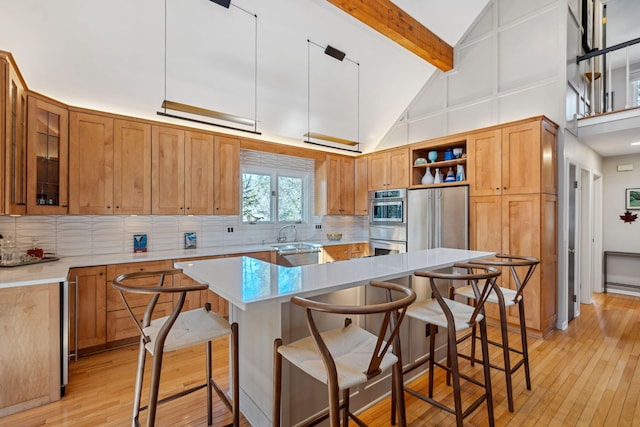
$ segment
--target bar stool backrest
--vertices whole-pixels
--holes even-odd
[[[121,275],[113,280],[112,286],[119,291],[122,300],[127,310],[137,327],[146,344],[150,341],[149,337],[144,333],[144,329],[150,325],[155,307],[159,298],[163,294],[178,294],[179,298],[168,318],[161,328],[158,336],[160,341],[164,340],[183,308],[187,292],[204,290],[208,289],[208,285],[204,284],[200,284],[187,286],[174,287],[165,284],[165,279],[172,275],[182,273],[181,269],[143,272],[135,272]],[[127,293],[132,294],[141,294],[152,295],[146,308],[142,319],[138,319],[132,310],[131,305],[128,299]],[[157,277],[158,279],[156,286],[145,286],[141,284],[144,282],[136,279],[143,279]]]
[[[522,297],[525,287],[530,280],[536,268],[540,261],[539,259],[532,257],[503,254],[498,254],[492,259],[474,261],[478,264],[495,267],[508,267],[515,285],[516,293],[513,301],[517,303]],[[526,273],[521,280],[516,269],[519,267],[526,267]]]
[[[321,354],[330,379],[337,383],[337,371],[333,356],[324,342],[313,315],[313,312],[320,312],[351,316],[352,315],[384,314],[384,318],[380,326],[377,336],[377,342],[366,372],[364,372],[368,379],[380,374],[380,363],[392,344],[399,336],[399,327],[405,315],[407,308],[416,298],[415,292],[411,289],[395,283],[372,281],[369,285],[386,290],[387,302],[358,306],[329,304],[299,297],[293,297],[290,302],[304,308],[306,312],[307,325],[311,335]],[[393,301],[393,293],[400,293],[404,296]],[[345,327],[351,323],[351,318],[346,318]]]

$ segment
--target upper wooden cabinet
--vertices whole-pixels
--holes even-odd
[[[225,215],[238,215],[240,212],[240,140],[235,138],[219,136],[215,136],[215,152],[214,159],[215,163],[214,172],[214,214]]]
[[[4,151],[0,150],[0,161],[4,158],[4,207],[0,202],[0,213],[26,215],[26,185],[27,178],[26,174],[27,108],[27,101],[26,88],[17,70],[8,58],[0,57],[0,113],[0,134],[5,140]]]
[[[239,213],[239,139],[216,137],[210,134],[192,132],[168,127],[153,126],[152,135],[152,213],[167,215],[185,214],[202,215],[221,214],[232,215]]]
[[[27,169],[29,173],[27,179],[27,214],[45,214],[52,215],[68,213],[68,110],[64,106],[29,95],[28,100],[28,129],[27,152]]]
[[[363,156],[355,159],[355,202],[354,215],[363,215],[365,216],[369,214],[368,180],[368,158]]]
[[[354,180],[355,172],[355,160],[351,157],[327,154],[324,161],[316,161],[315,178],[316,185],[315,190],[315,207],[316,215],[353,215],[355,203],[354,199],[355,193],[355,184]]]
[[[70,203],[69,214],[150,214],[151,194],[150,190],[151,176],[150,172],[151,138],[150,126],[139,122],[116,119],[106,116],[72,111],[70,115],[69,190]]]
[[[368,187],[369,191],[376,190],[398,188],[405,188],[409,186],[409,147],[405,147],[396,149],[375,153],[368,156]]]
[[[557,194],[556,151],[557,128],[544,118],[530,121],[520,122],[510,126],[470,135],[468,141],[469,160],[467,173],[470,184],[470,195],[474,196],[542,193]]]

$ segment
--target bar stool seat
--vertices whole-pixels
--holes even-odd
[[[207,421],[210,426],[213,421],[212,393],[214,390],[222,402],[232,414],[232,422],[226,426],[238,426],[240,421],[239,400],[238,345],[238,328],[236,323],[231,324],[225,319],[210,310],[210,305],[182,312],[187,292],[198,292],[208,289],[208,285],[202,284],[187,286],[177,286],[165,285],[165,278],[181,272],[181,270],[162,270],[164,271],[137,272],[121,275],[114,279],[112,285],[120,294],[126,309],[140,332],[140,341],[131,426],[136,427],[140,425],[139,417],[141,411],[147,410],[147,427],[155,426],[157,406],[181,397],[204,388],[207,390]],[[159,391],[162,363],[164,353],[192,346],[204,343],[206,354],[206,378],[204,382],[159,400]],[[229,398],[212,377],[212,340],[227,336],[231,337],[231,379],[232,399]],[[170,314],[159,318],[152,319],[157,302],[162,294],[175,295],[179,297]],[[140,407],[147,351],[152,357],[151,382],[149,388],[148,405]],[[140,298],[140,295],[148,295],[149,300],[141,320],[132,309],[129,299],[133,297]],[[148,280],[157,277],[158,281],[156,286],[149,285]]]
[[[231,326],[228,322],[215,313],[204,308],[199,308],[180,313],[165,340],[163,350],[165,352],[169,352],[212,340],[222,337],[231,335],[232,331]],[[148,327],[143,328],[144,334],[149,338],[149,342],[145,344],[146,350],[153,356],[156,350],[155,344],[163,326],[168,319],[168,316],[152,320]]]
[[[412,318],[422,321],[426,323],[436,325],[445,328],[449,328],[447,318],[437,300],[430,299],[418,301],[412,304],[407,311],[407,315]],[[474,308],[468,305],[459,303],[453,300],[443,299],[444,303],[448,306],[453,316],[454,324],[454,328],[456,332],[469,329],[472,325],[469,324],[469,320],[473,314]],[[484,317],[481,313],[476,316],[477,322],[481,321]]]

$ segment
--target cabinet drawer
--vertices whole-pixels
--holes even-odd
[[[368,243],[363,242],[361,243],[355,243],[351,245],[351,258],[358,258],[368,256],[369,252],[369,250]]]
[[[109,282],[107,286],[107,312],[111,311],[125,309],[119,292],[111,286],[111,282],[121,274],[125,274],[142,271],[153,272],[151,271],[170,270],[172,267],[172,260],[159,261],[108,265],[107,268],[107,279]],[[127,300],[132,307],[141,307],[146,306],[151,296],[145,295],[127,294]],[[156,286],[158,278],[154,277],[144,278],[134,280],[129,283],[139,286]],[[159,303],[172,301],[172,295],[167,294],[159,296]],[[165,277],[165,286],[172,286],[173,277]]]
[[[107,313],[107,341],[111,342],[134,337],[139,337],[140,333],[133,321],[127,310],[123,309],[124,310],[116,310]],[[159,303],[155,307],[153,319],[169,315],[172,310],[172,304],[170,300],[169,302]],[[145,311],[146,307],[138,307],[131,309],[136,317],[141,319]]]

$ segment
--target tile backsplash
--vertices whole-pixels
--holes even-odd
[[[148,251],[177,250],[184,248],[184,232],[197,232],[197,247],[219,247],[268,243],[275,242],[280,226],[272,224],[242,224],[240,216],[162,216],[158,215],[138,216],[83,216],[67,215],[65,216],[24,216],[18,217],[0,216],[0,232],[5,238],[14,237],[18,247],[28,249],[36,239],[45,252],[54,253],[58,256],[78,256],[133,252],[133,234],[146,233],[148,238]],[[326,216],[313,218],[309,223],[296,224],[297,240],[323,240],[328,232],[342,232],[345,240],[368,240],[368,218],[364,216]],[[321,224],[321,229],[316,229],[317,224]]]

